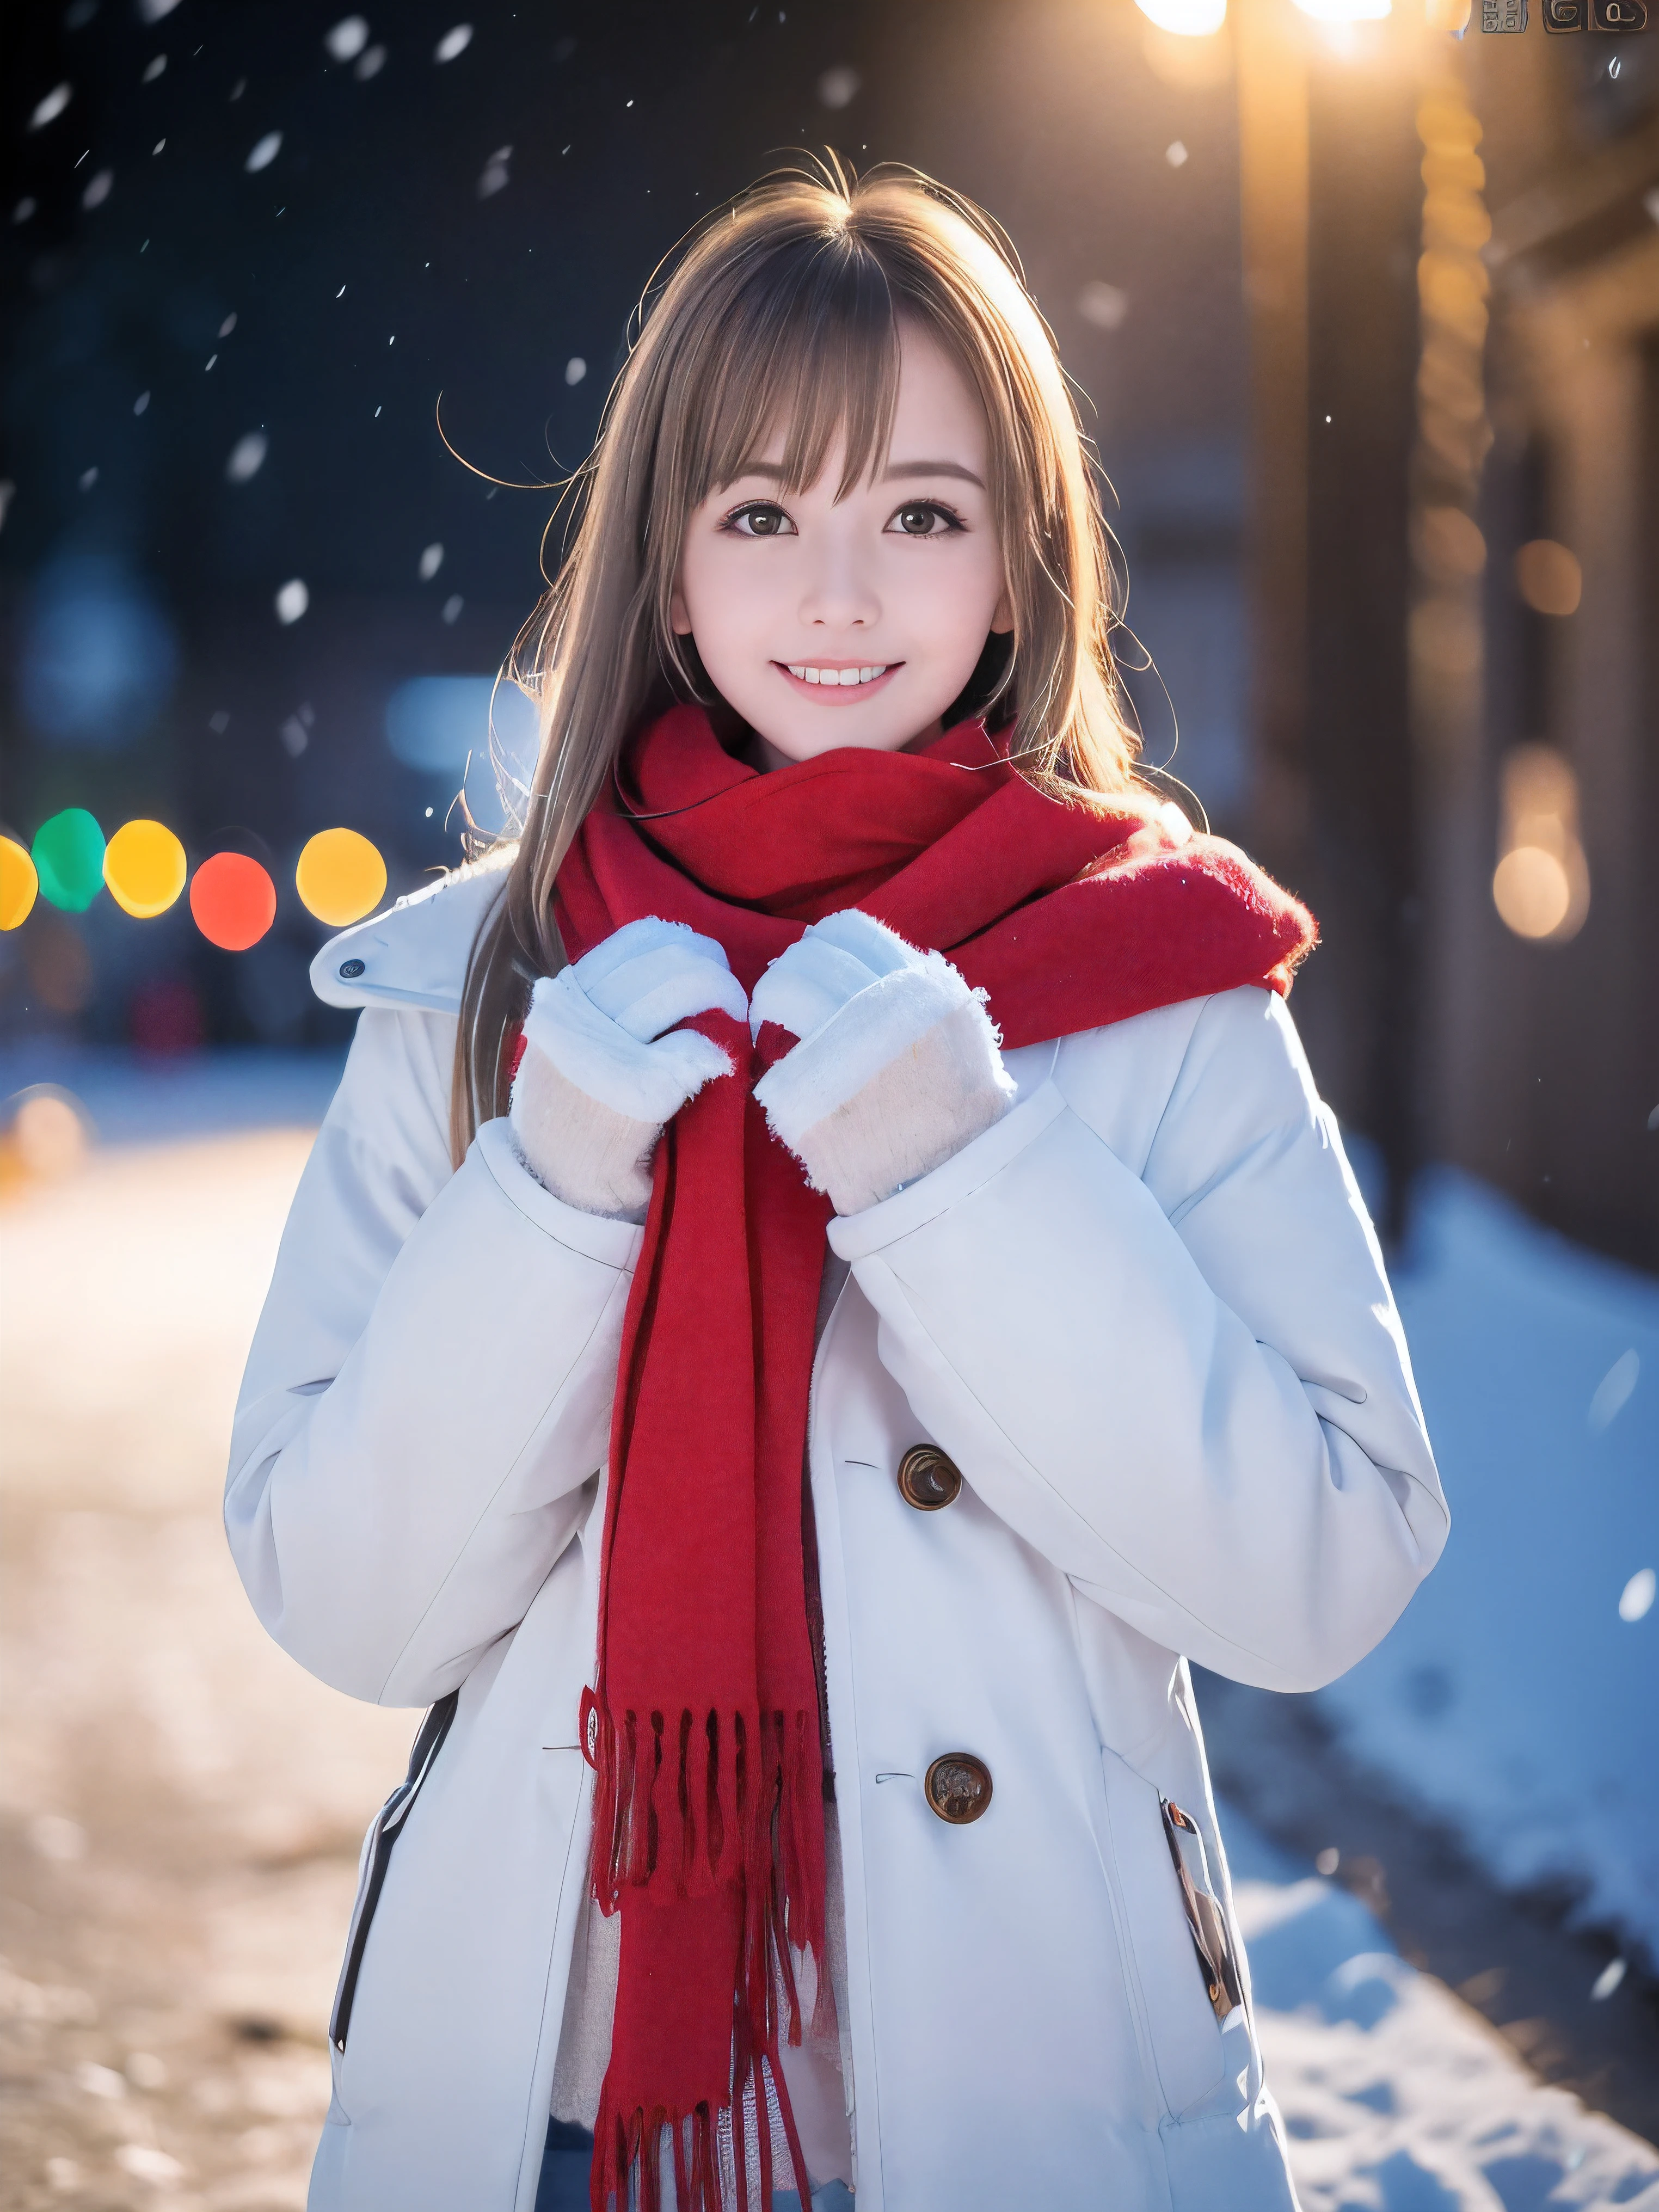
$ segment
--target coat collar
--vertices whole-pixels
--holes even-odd
[[[310,964],[311,987],[324,1003],[349,1009],[387,1003],[458,1016],[469,956],[477,936],[504,887],[514,850],[509,847],[488,859],[458,869],[327,940]]]

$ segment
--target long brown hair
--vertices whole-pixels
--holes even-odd
[[[831,157],[807,171],[769,178],[701,223],[645,295],[636,337],[607,401],[593,453],[571,481],[568,547],[545,599],[518,641],[510,672],[540,704],[541,749],[503,895],[473,949],[464,989],[452,1102],[452,1141],[459,1161],[479,1120],[507,1109],[507,1045],[532,979],[564,964],[550,907],[557,869],[631,733],[677,698],[709,697],[692,645],[672,631],[669,610],[687,520],[705,497],[741,475],[777,425],[787,425],[782,465],[787,491],[815,483],[838,436],[845,437],[838,497],[883,465],[896,404],[902,321],[925,326],[979,391],[989,427],[989,488],[1014,618],[1011,640],[993,640],[955,714],[986,712],[1031,781],[1079,802],[1121,790],[1133,778],[1136,746],[1109,652],[1112,591],[1107,543],[1073,398],[1010,241],[988,216],[920,173],[886,164],[859,178]]]

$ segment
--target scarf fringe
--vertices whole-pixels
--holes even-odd
[[[592,1889],[603,1911],[616,1912],[629,1889],[648,1887],[670,1869],[677,1894],[698,1897],[741,1879],[751,1900],[765,1903],[763,1952],[774,1939],[791,1989],[788,1948],[823,1956],[825,1875],[822,1817],[823,1771],[815,1714],[706,1713],[701,1724],[684,1709],[671,1729],[661,1711],[612,1713],[595,1698],[587,1723],[591,1763],[596,1767]],[[798,2007],[788,2040],[799,2041]]]
[[[752,2101],[757,2116],[759,2212],[769,2212],[773,2199],[771,2100],[775,2100],[804,2204],[807,2173],[776,2057],[781,2039],[799,2045],[805,2026],[792,1951],[813,1958],[819,2015],[828,1980],[822,1814],[823,1770],[816,1713],[708,1712],[701,1721],[684,1709],[671,1727],[661,1711],[612,1713],[593,1697],[584,1721],[596,1774],[592,1890],[605,1913],[625,1910],[628,1893],[670,1878],[678,1895],[704,1895],[731,1883],[741,1893],[741,1952],[736,1967],[729,2096],[684,2111],[622,2101],[629,2094],[608,2069],[596,2130],[592,2203],[595,2212],[661,2212],[662,2130],[671,2129],[678,2212],[724,2212],[715,2148],[720,2123],[731,2124],[735,2145],[744,2143],[744,2110]],[[738,2212],[750,2212],[747,2152],[734,2156]]]
[[[624,2112],[613,2108],[607,2081],[595,2124],[595,2147],[590,2177],[590,2212],[662,2212],[665,2133],[671,2145],[677,2212],[726,2212],[728,2199],[722,2175],[722,2148],[729,2154],[732,2198],[738,2212],[769,2212],[775,2188],[773,2132],[774,2118],[781,2123],[793,2171],[790,2178],[804,2207],[810,2199],[810,2178],[781,2078],[769,2057],[752,2064],[740,2090],[716,2109],[706,2100],[687,2112],[659,2105]]]

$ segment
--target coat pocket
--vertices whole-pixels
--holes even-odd
[[[453,1721],[459,1700],[459,1691],[451,1692],[429,1709],[415,1739],[404,1781],[391,1794],[372,1826],[367,1845],[342,1968],[330,2021],[329,2040],[337,2062],[345,2050],[353,2005],[368,1936],[395,1845]]]
[[[1197,1962],[1183,1888],[1170,1854],[1162,1796],[1153,1785],[1109,1750],[1103,1755],[1113,1857],[1155,2093],[1167,2118],[1178,2119],[1201,2108],[1224,2084],[1224,2057],[1221,2025]]]
[[[1188,1928],[1210,2004],[1223,2028],[1243,2006],[1243,1981],[1237,1957],[1220,1900],[1212,1881],[1202,1834],[1194,1820],[1168,1798],[1159,1796],[1166,1841],[1181,1893]]]

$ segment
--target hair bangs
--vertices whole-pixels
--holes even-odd
[[[845,233],[803,241],[798,265],[782,284],[773,267],[740,290],[721,331],[708,382],[709,416],[693,443],[704,462],[692,489],[693,505],[748,472],[763,458],[781,466],[781,489],[793,493],[817,482],[839,441],[842,451],[836,498],[843,498],[866,476],[873,479],[885,462],[897,400],[901,344],[895,303],[886,273],[874,255]]]

